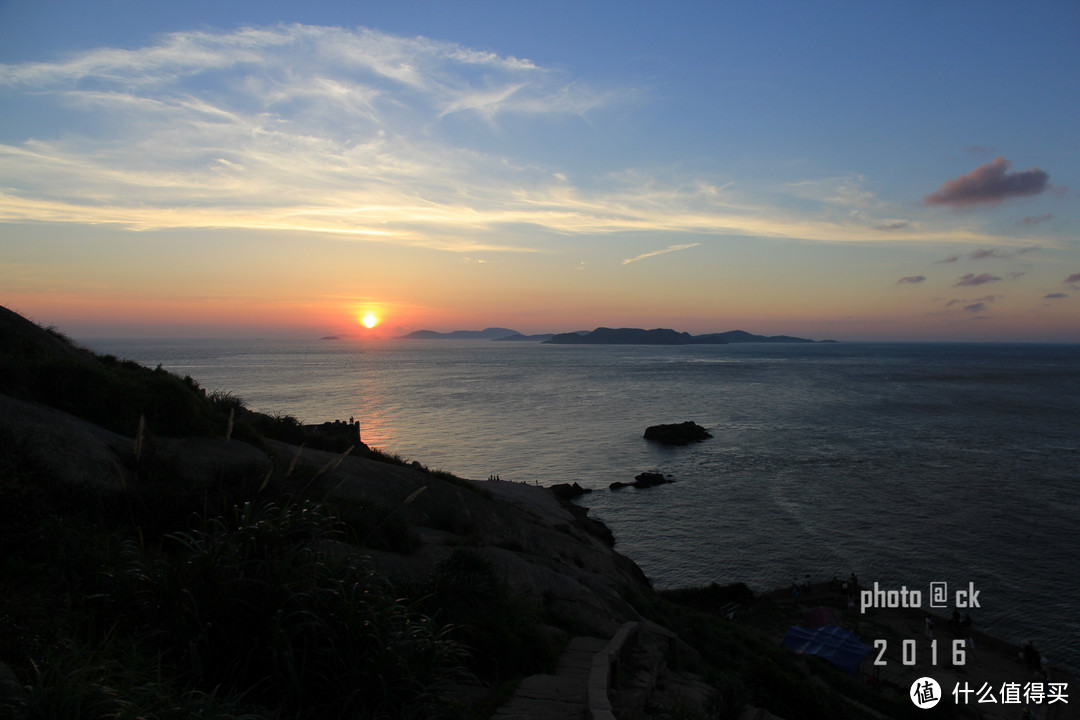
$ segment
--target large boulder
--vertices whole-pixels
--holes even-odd
[[[651,426],[646,429],[644,435],[645,439],[667,445],[683,446],[693,442],[698,442],[713,436],[705,429],[691,420],[682,423],[666,424]]]
[[[0,441],[8,452],[15,454],[29,466],[67,487],[88,486],[110,492],[121,492],[131,480],[131,468],[134,464],[133,440],[108,431],[55,408],[0,394]]]

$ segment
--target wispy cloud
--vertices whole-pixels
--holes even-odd
[[[640,98],[635,88],[596,87],[581,78],[530,61],[421,37],[401,37],[367,29],[285,25],[224,32],[181,32],[162,37],[155,45],[125,50],[102,48],[59,61],[0,65],[0,86],[10,97],[78,112],[80,124],[0,144],[0,220],[112,224],[135,230],[174,228],[232,228],[330,233],[339,237],[464,252],[487,250],[536,251],[538,235],[566,237],[643,231],[795,239],[820,242],[916,242],[994,244],[996,239],[967,225],[925,227],[897,218],[897,210],[873,196],[859,175],[749,190],[697,177],[663,177],[651,170],[612,172],[602,167],[587,179],[514,147],[539,122],[604,122],[605,114]]]
[[[621,264],[625,265],[642,260],[647,258],[697,247],[701,243],[689,243],[683,244],[672,245],[660,250],[646,252],[631,258],[623,259]]]
[[[969,173],[945,182],[938,190],[925,196],[924,201],[929,205],[944,205],[959,209],[968,208],[985,204],[994,205],[1010,198],[1037,195],[1047,188],[1049,177],[1047,173],[1036,167],[1026,171],[1010,172],[1011,162],[1000,156],[991,162],[979,166]]]
[[[988,305],[999,298],[995,294],[973,299],[953,299],[946,303],[947,308],[958,306],[962,306],[962,309],[966,312],[976,313],[983,312],[988,308]]]
[[[1010,259],[1040,250],[1036,245],[1031,247],[1017,248],[981,248],[973,250],[963,255],[958,254],[952,255],[941,260],[936,261],[937,264],[945,264],[958,262],[965,257],[971,260],[999,259],[1004,260]]]
[[[909,276],[903,277],[898,280],[896,284],[918,284],[924,282],[927,278],[921,275],[915,276]]]
[[[524,116],[579,115],[618,99],[615,91],[591,91],[585,84],[529,62],[423,38],[403,38],[374,31],[291,25],[226,33],[193,32],[168,35],[156,45],[135,50],[99,49],[62,62],[0,66],[0,86],[80,111],[85,120],[75,132],[0,146],[0,219],[121,224],[136,229],[167,227],[228,227],[296,229],[450,247],[459,241],[445,241],[448,227],[461,231],[536,218],[520,203],[508,203],[508,189],[527,192],[545,185],[541,171],[448,139],[440,124],[451,114],[489,126]]]
[[[978,249],[971,252],[966,256],[972,260],[995,259],[1010,259],[1030,253],[1038,251],[1038,247],[1027,247],[1025,248],[1000,248]]]
[[[954,283],[954,287],[977,286],[1002,280],[1002,278],[985,273],[977,275],[969,273],[960,277],[956,283]]]
[[[1004,258],[1009,256],[1006,251],[994,248],[996,249],[979,249],[967,254],[970,259],[978,260],[992,258]]]

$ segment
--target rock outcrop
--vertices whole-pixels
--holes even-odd
[[[643,472],[635,476],[635,482],[631,483],[625,483],[617,481],[610,484],[610,489],[620,489],[624,487],[634,487],[639,489],[643,489],[663,484],[668,484],[675,481],[659,472]]]
[[[648,427],[644,434],[645,439],[667,445],[683,446],[693,442],[698,442],[713,436],[705,429],[691,420],[682,423],[657,425]]]
[[[570,483],[561,483],[553,485],[548,488],[556,497],[562,500],[569,500],[591,492],[591,489],[582,487],[577,481]]]

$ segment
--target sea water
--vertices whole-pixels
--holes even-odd
[[[1077,570],[1080,566],[1080,346],[951,344],[746,344],[719,346],[566,346],[500,341],[233,341],[87,340],[91,348],[194,377],[204,388],[238,395],[252,409],[295,416],[305,422],[355,418],[367,444],[463,477],[546,484],[576,481],[593,491],[580,500],[616,534],[617,549],[637,562],[658,588],[742,581],[759,590],[786,585],[809,574],[815,582],[857,573],[861,584],[921,590],[928,610],[930,582],[946,582],[951,591],[977,587],[980,606],[968,609],[977,627],[1017,641],[1033,640],[1051,660],[1080,666]],[[686,447],[662,447],[641,438],[647,425],[689,420],[707,427],[714,438]],[[608,489],[614,481],[630,482],[641,471],[662,472],[676,482],[648,489]]]

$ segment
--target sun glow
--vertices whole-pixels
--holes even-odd
[[[361,319],[361,323],[367,328],[372,328],[379,323],[379,318],[372,312],[367,312]]]

